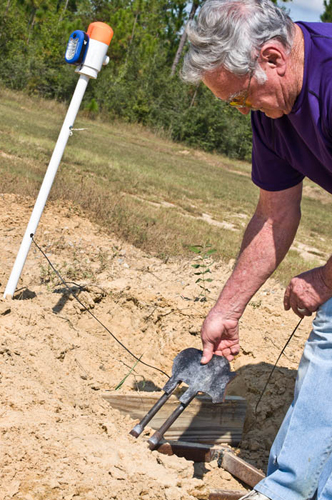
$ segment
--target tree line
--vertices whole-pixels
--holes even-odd
[[[69,101],[78,80],[73,68],[65,63],[64,54],[70,33],[77,29],[85,31],[91,22],[102,21],[113,27],[114,35],[109,51],[110,63],[100,73],[97,80],[88,86],[83,105],[92,116],[102,112],[105,117],[140,123],[154,130],[161,131],[170,138],[207,151],[215,151],[238,159],[250,159],[251,149],[251,137],[250,118],[242,115],[219,101],[202,85],[194,86],[183,83],[178,74],[186,44],[185,25],[198,12],[203,0],[106,0],[0,0],[0,58],[1,62],[0,83],[6,87],[62,101]],[[332,17],[331,0],[324,0],[325,10],[321,20],[328,22]]]

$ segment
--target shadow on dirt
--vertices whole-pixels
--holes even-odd
[[[37,296],[35,292],[28,289],[29,288],[23,288],[25,289],[20,289],[16,291],[14,296],[13,297],[14,300],[31,300],[35,298]]]
[[[69,288],[70,289],[64,288],[56,288],[53,292],[53,293],[61,295],[57,303],[52,309],[53,313],[58,314],[60,313],[67,303],[69,301],[73,299],[73,296],[78,297],[80,292],[85,288],[78,285],[74,285]]]

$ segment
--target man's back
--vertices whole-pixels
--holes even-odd
[[[306,176],[314,181],[332,194],[332,24],[316,23],[298,23],[302,30],[304,37],[305,54],[303,84],[302,89],[294,105],[291,113],[275,120],[266,117],[264,113],[257,111],[252,113],[253,139],[253,166],[252,177],[254,182],[263,189],[274,191],[292,187],[300,182]]]

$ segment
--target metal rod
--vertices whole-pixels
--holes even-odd
[[[139,424],[135,425],[135,426],[130,432],[131,435],[137,438],[142,432],[144,428],[148,423],[165,403],[170,397],[176,388],[177,386],[169,393],[164,393],[161,397],[142,419]]]
[[[185,403],[180,402],[180,404],[162,425],[151,437],[148,441],[150,450],[154,450],[162,438],[164,434],[171,426],[189,404],[195,396],[197,394],[193,394],[191,398]]]

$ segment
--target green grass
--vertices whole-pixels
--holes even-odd
[[[209,154],[174,143],[137,125],[90,119],[82,112],[73,127],[87,130],[75,132],[69,140],[50,198],[70,200],[81,207],[88,216],[109,231],[146,251],[164,258],[179,255],[190,255],[189,245],[212,245],[218,252],[213,256],[227,261],[236,257],[245,226],[254,210],[258,197],[258,190],[250,181],[250,164],[231,160],[217,155]],[[66,105],[0,89],[0,132],[1,192],[11,192],[36,197],[66,113]],[[330,199],[319,192],[315,198],[304,196],[302,208],[303,216],[297,239],[301,243],[317,248],[319,254],[329,254],[330,219],[329,215]],[[314,261],[304,262],[297,251],[291,251],[275,276],[284,283],[293,275],[318,263]],[[218,223],[229,223],[234,230],[212,225],[201,219],[203,214],[207,214]]]

